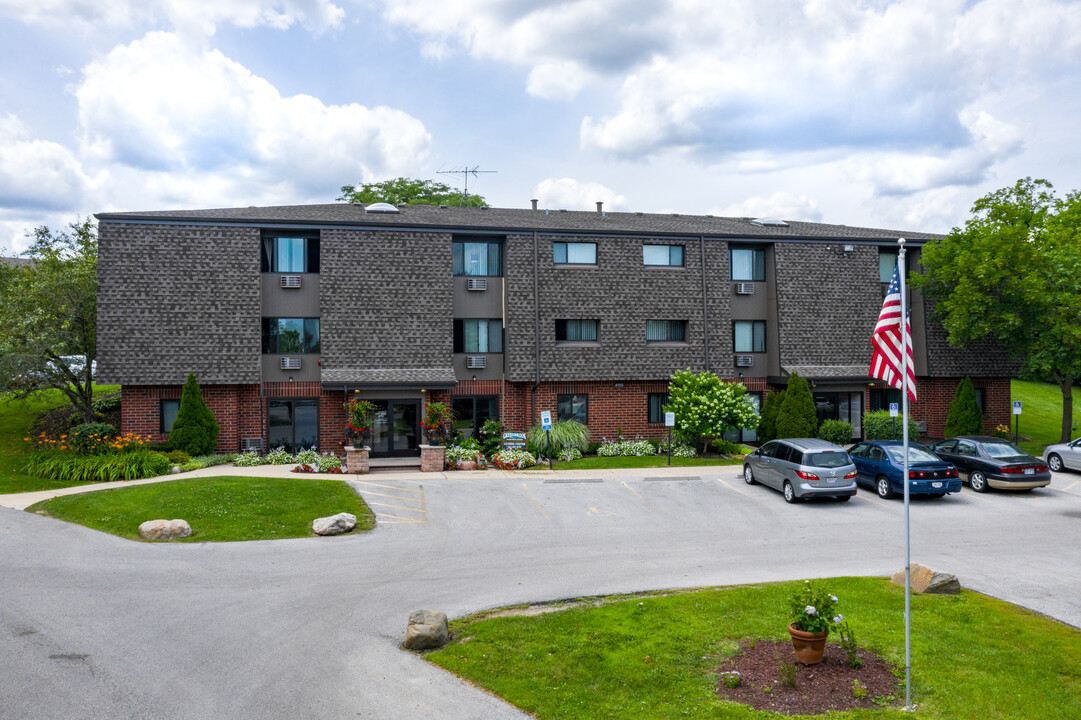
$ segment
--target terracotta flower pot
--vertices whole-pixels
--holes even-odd
[[[818,633],[802,631],[789,624],[788,630],[792,638],[797,662],[807,665],[817,664],[822,662],[828,631]]]

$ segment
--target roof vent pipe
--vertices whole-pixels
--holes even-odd
[[[597,213],[599,214],[603,214],[603,201],[597,201],[596,203]]]
[[[532,210],[535,211],[538,209],[538,205],[539,201],[538,199],[532,199],[531,202],[532,206]]]

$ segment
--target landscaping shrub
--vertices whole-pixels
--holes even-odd
[[[444,457],[445,465],[450,469],[457,469],[463,461],[472,461],[476,462],[481,454],[479,448],[473,445],[480,445],[474,441],[471,443],[467,443],[456,446],[450,446],[445,450]]]
[[[212,412],[205,403],[194,373],[190,373],[182,391],[180,406],[169,437],[169,442],[172,447],[186,452],[193,456],[211,453],[215,448],[220,428]]]
[[[657,445],[646,440],[636,440],[634,441],[624,440],[616,442],[602,444],[597,451],[597,456],[644,456],[656,454],[657,449]]]
[[[341,472],[343,465],[343,461],[341,457],[330,453],[323,453],[318,458],[317,465],[320,472],[326,473]]]
[[[759,442],[764,443],[777,438],[776,429],[776,424],[778,412],[785,397],[785,390],[768,392],[763,399],[758,430],[757,432]]]
[[[717,453],[731,457],[742,456],[746,454],[746,449],[743,445],[720,438],[717,438],[712,441],[711,445]]]
[[[279,447],[270,452],[263,458],[263,462],[268,464],[275,465],[293,464],[297,461],[294,456],[286,451],[283,447]]]
[[[887,411],[882,410],[869,413],[864,417],[864,431],[868,440],[901,440],[901,417],[892,418]],[[917,422],[910,417],[908,425],[908,436],[910,441],[918,440],[919,432]]]
[[[809,384],[794,371],[790,376],[787,390],[778,412],[776,423],[776,438],[811,438],[816,436],[818,428],[817,415]]]
[[[672,444],[672,457],[687,458],[692,458],[696,457],[697,452],[695,448],[677,441]],[[659,442],[657,452],[658,455],[668,455],[668,443],[666,439]]]
[[[722,436],[725,432],[742,427],[750,429],[758,428],[759,416],[749,402],[745,385],[738,383],[721,381],[714,373],[707,371],[695,374],[687,370],[678,371],[672,374],[669,381],[668,403],[664,409],[675,413],[675,434],[683,441],[705,449],[707,438]]]
[[[554,423],[551,432],[551,448],[553,456],[557,457],[564,448],[576,448],[580,450],[587,446],[590,433],[588,427],[574,420],[561,420]],[[548,433],[542,429],[542,425],[536,424],[527,433],[527,445],[530,452],[547,457],[548,447]]]
[[[172,446],[167,442],[143,442],[143,448],[152,451],[156,451],[168,453],[173,450]]]
[[[577,448],[565,448],[561,450],[556,459],[566,462],[577,460],[582,458],[582,452]]]
[[[949,408],[944,431],[945,438],[961,435],[977,435],[982,434],[982,412],[976,400],[976,394],[970,378],[966,377],[959,382]]]
[[[253,450],[235,455],[232,462],[237,467],[253,467],[266,463],[266,460],[255,451]]]
[[[117,437],[118,432],[115,426],[105,423],[82,423],[72,428],[68,434],[67,441],[72,450],[81,454],[101,454],[110,451],[109,441]]]
[[[173,465],[183,465],[191,460],[192,456],[188,453],[181,450],[175,450],[168,452],[165,456]]]
[[[234,457],[232,454],[215,454],[211,455],[206,455],[193,458],[180,466],[182,471],[190,471],[227,463],[232,461]]]
[[[603,445],[599,442],[590,442],[587,447],[585,453],[591,455],[597,455],[600,447]]]
[[[495,465],[500,469],[509,470],[522,469],[530,467],[537,464],[536,458],[531,453],[521,450],[504,450],[493,455],[492,460]]]
[[[303,464],[311,466],[318,466],[319,454],[315,449],[307,449],[299,452],[294,456],[294,461],[299,464]]]
[[[489,457],[499,451],[502,446],[502,437],[503,427],[500,421],[493,419],[489,419],[483,424],[479,430],[479,439],[482,454]]]
[[[95,413],[107,413],[121,408],[121,396],[117,394],[94,402],[92,406]]]
[[[171,470],[172,464],[162,455],[142,449],[127,452],[95,455],[81,455],[63,451],[46,451],[33,454],[24,468],[25,473],[37,477],[50,478],[68,482],[74,481],[99,482],[140,479],[166,474]]]
[[[818,436],[819,438],[838,445],[846,445],[851,442],[852,434],[852,429],[850,423],[838,420],[824,420],[819,429]]]

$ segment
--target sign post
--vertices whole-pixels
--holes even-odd
[[[894,419],[893,421],[895,432],[895,434],[899,434],[897,428],[897,419],[899,415],[899,408],[898,403],[889,403],[889,411],[890,417]]]
[[[665,412],[665,424],[668,429],[668,465],[671,466],[672,448],[672,429],[675,424],[675,412]]]
[[[552,428],[551,411],[541,411],[541,419],[542,429],[546,432],[547,444],[547,451],[550,469],[553,469],[552,449],[550,434]]]
[[[1014,441],[1015,443],[1019,442],[1019,420],[1022,413],[1022,401],[1014,401],[1012,410],[1015,417],[1015,434]]]

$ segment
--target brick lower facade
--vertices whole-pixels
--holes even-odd
[[[542,382],[534,388],[532,383],[483,380],[460,382],[452,391],[436,390],[428,394],[429,401],[448,403],[454,397],[479,395],[500,396],[500,415],[508,429],[525,430],[539,421],[541,411],[550,410],[555,418],[559,394],[587,395],[588,425],[594,440],[637,437],[660,438],[667,434],[664,425],[648,423],[648,394],[667,392],[667,381],[640,381]],[[341,454],[345,443],[345,394],[340,390],[325,390],[320,383],[268,383],[261,385],[203,385],[203,397],[221,426],[218,442],[219,452],[237,452],[244,438],[266,438],[266,402],[271,399],[319,398],[319,448]],[[182,386],[123,386],[122,391],[122,432],[149,435],[153,441],[165,442],[168,436],[160,432],[160,402],[166,399],[180,399]],[[910,417],[926,422],[928,437],[942,437],[950,402],[960,378],[918,378],[917,383],[918,400],[910,404]],[[985,392],[984,430],[989,433],[998,425],[1011,423],[1010,382],[1008,378],[973,378],[973,385]],[[769,386],[763,378],[752,378],[745,381],[749,391],[759,393],[780,387]],[[870,412],[870,390],[885,388],[881,383],[868,384],[864,393],[864,413]]]

